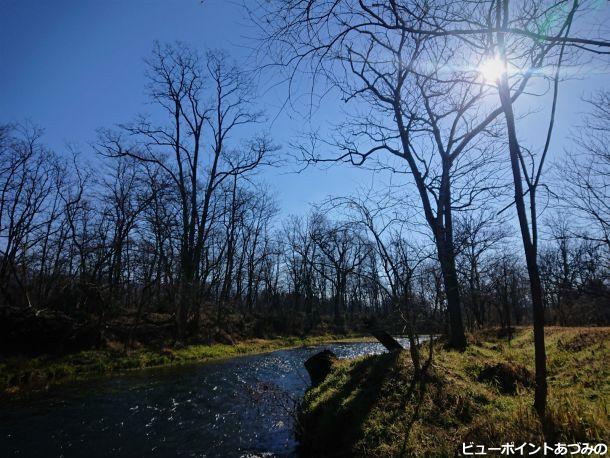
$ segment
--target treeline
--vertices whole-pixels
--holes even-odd
[[[261,335],[362,329],[364,319],[387,319],[398,332],[408,323],[415,323],[419,331],[442,331],[445,311],[441,272],[432,243],[412,233],[412,224],[395,218],[396,210],[386,211],[391,205],[368,198],[332,200],[306,217],[278,218],[277,203],[271,191],[242,174],[230,174],[211,193],[202,255],[192,280],[184,275],[184,239],[180,190],[160,166],[128,156],[102,158],[96,170],[75,159],[57,156],[43,146],[39,131],[17,126],[3,126],[1,138],[2,156],[2,250],[0,280],[3,306],[39,312],[58,311],[83,322],[94,323],[101,332],[114,320],[123,316],[134,327],[146,322],[150,314],[171,317],[171,334],[222,339],[222,335]],[[526,268],[515,247],[514,234],[492,211],[467,211],[456,222],[457,267],[466,323],[471,329],[494,325],[506,327],[530,323],[530,307]],[[540,253],[547,323],[566,325],[609,323],[608,250],[602,243],[573,234],[563,219],[549,222],[549,236]],[[185,313],[183,295],[189,294],[189,307]],[[346,211],[320,211],[329,207]]]
[[[360,330],[379,322],[394,332],[442,332],[447,324],[447,300],[437,245],[416,228],[427,223],[411,216],[414,209],[388,194],[328,200],[306,216],[279,219],[275,193],[256,178],[257,170],[278,164],[278,148],[260,126],[264,114],[256,110],[252,80],[225,56],[212,53],[202,57],[185,46],[156,46],[148,65],[149,94],[159,109],[154,118],[141,117],[114,130],[100,130],[92,156],[56,154],[44,146],[41,130],[25,125],[4,125],[0,130],[0,288],[5,340],[15,346],[42,333],[57,332],[74,339],[74,329],[85,329],[95,337],[85,339],[87,346],[118,338],[128,345],[155,339],[230,341],[236,337]],[[527,271],[512,229],[495,208],[474,206],[457,210],[452,230],[458,283],[466,326],[472,329],[496,324],[507,328],[531,322],[531,302]],[[596,231],[584,231],[559,216],[547,223],[548,233],[539,255],[547,324],[610,324],[609,246]],[[557,211],[580,211],[579,222],[588,219],[582,205],[584,186],[563,200]],[[57,327],[35,324],[44,318],[72,323]]]

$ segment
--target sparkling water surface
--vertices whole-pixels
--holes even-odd
[[[338,343],[271,352],[264,354],[238,357],[221,361],[178,367],[142,371],[137,373],[60,386],[34,399],[0,405],[0,457],[111,457],[186,456],[215,457],[296,456],[293,415],[294,407],[309,385],[309,378],[303,364],[308,357],[328,347],[342,359],[385,352],[382,344],[370,342]]]

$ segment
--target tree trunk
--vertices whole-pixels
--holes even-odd
[[[437,237],[437,250],[443,278],[443,283],[447,298],[447,308],[449,320],[449,327],[450,333],[448,345],[452,348],[457,349],[464,349],[467,345],[462,318],[459,290],[458,281],[455,263],[455,254],[452,246],[447,248],[445,241]]]
[[[385,331],[381,329],[376,329],[374,328],[370,330],[371,335],[377,339],[388,351],[401,351],[405,348],[393,337]]]
[[[194,272],[190,260],[184,260],[183,263],[180,281],[179,290],[178,306],[176,314],[176,320],[177,334],[178,338],[182,338],[186,336],[189,313],[191,309],[193,301],[193,294]]]
[[[531,238],[525,205],[520,166],[519,162],[520,148],[517,137],[514,117],[508,84],[507,76],[503,75],[499,85],[499,93],[506,120],[509,144],[509,151],[515,189],[515,201],[522,238],[530,284],[533,313],[533,321],[534,333],[536,381],[534,406],[540,418],[544,417],[546,409],[547,393],[546,360],[544,328],[544,311],[541,282],[538,267],[536,250]]]

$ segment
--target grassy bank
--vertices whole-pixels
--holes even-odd
[[[437,344],[433,366],[421,384],[412,382],[412,370],[408,353],[379,355],[351,361],[339,361],[324,383],[308,392],[303,402],[300,418],[304,454],[314,456],[454,456],[461,447],[462,442],[498,446],[506,442],[543,444],[546,436],[547,442],[610,442],[610,328],[548,328],[546,333],[549,377],[549,416],[542,425],[531,407],[533,396],[533,336],[531,330],[519,329],[511,342],[497,337],[497,332],[481,333],[471,337],[471,344],[466,352],[445,351]]]
[[[255,339],[243,341],[235,344],[190,345],[179,348],[166,348],[161,350],[141,349],[127,352],[119,350],[91,350],[58,357],[44,356],[34,358],[12,357],[0,361],[0,393],[11,395],[31,389],[43,389],[51,385],[67,381],[148,368],[203,362],[243,355],[261,353],[281,349],[339,341],[371,340],[367,338],[352,336],[321,335],[304,338],[290,337],[271,339]]]

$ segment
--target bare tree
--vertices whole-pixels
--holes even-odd
[[[575,16],[581,6],[578,0],[574,0],[569,8],[564,8],[563,2],[553,3],[547,9],[543,3],[521,4],[512,4],[507,0],[497,0],[481,7],[478,14],[473,15],[495,31],[479,35],[485,46],[479,51],[496,57],[502,67],[495,81],[505,120],[509,155],[514,187],[514,202],[518,218],[530,284],[533,312],[535,347],[536,385],[534,405],[541,419],[545,416],[547,393],[546,368],[546,356],[544,340],[544,312],[541,281],[538,263],[538,221],[537,192],[542,185],[542,173],[551,142],[557,105],[560,74],[566,51],[575,40],[570,34]],[[533,77],[540,74],[535,70],[553,65],[552,90],[553,96],[545,142],[536,165],[534,154],[522,146],[518,136],[515,112],[515,92],[524,89]],[[521,32],[529,29],[552,13],[556,16],[553,24],[544,35],[555,38],[542,40],[534,37],[527,37]],[[474,28],[480,26],[476,19],[467,22]],[[529,209],[524,200],[529,193]],[[607,43],[599,43],[595,46],[607,46]]]
[[[323,256],[322,266],[318,266],[318,272],[333,284],[334,296],[334,316],[335,324],[340,327],[344,325],[344,316],[346,304],[346,297],[348,278],[370,255],[370,247],[362,240],[361,236],[350,224],[338,222],[333,224],[321,215],[317,215],[315,222],[315,229],[312,237]]]
[[[372,280],[376,282],[386,293],[392,305],[392,311],[397,313],[404,325],[409,341],[409,349],[416,377],[419,376],[422,366],[419,350],[417,309],[414,291],[415,274],[422,263],[430,258],[428,254],[420,247],[406,240],[403,235],[408,222],[402,220],[395,209],[390,213],[391,207],[384,199],[376,202],[370,198],[346,198],[340,203],[355,213],[355,223],[362,225],[373,240],[372,244],[376,249],[376,253],[379,258],[383,273],[372,276]]]
[[[562,187],[563,191],[561,197],[564,201],[564,206],[576,210],[588,228],[580,230],[578,236],[605,244],[606,249],[610,251],[610,151],[608,146],[610,142],[610,91],[600,91],[587,101],[591,109],[585,118],[584,124],[574,139],[576,146],[575,150],[571,152],[568,163],[561,169]],[[592,227],[597,229],[591,233]]]
[[[253,170],[267,160],[269,153],[275,149],[266,137],[260,136],[237,148],[230,148],[230,138],[240,126],[256,123],[262,115],[252,109],[252,85],[246,74],[240,70],[221,53],[208,53],[204,63],[197,53],[182,44],[162,46],[157,44],[148,63],[149,88],[152,100],[162,108],[168,116],[169,126],[157,126],[144,117],[135,123],[123,126],[123,130],[136,140],[136,144],[124,146],[122,137],[105,131],[101,148],[107,156],[129,156],[143,162],[156,164],[171,178],[177,194],[181,218],[180,249],[180,273],[178,307],[176,314],[177,333],[184,337],[190,316],[194,313],[196,327],[199,314],[198,300],[200,289],[199,281],[204,250],[211,230],[212,199],[215,192],[228,177],[234,178]]]
[[[57,211],[49,215],[46,207],[53,204],[52,196],[56,191],[57,178],[55,174],[58,170],[53,164],[54,156],[42,146],[40,140],[41,130],[31,126],[15,126],[5,125],[0,127],[0,290],[9,304],[13,305],[14,301],[9,292],[9,282],[16,282],[27,301],[28,306],[32,307],[28,289],[29,251],[38,244],[40,238],[44,239],[48,236],[49,226],[57,216]]]
[[[384,151],[400,162],[385,162],[381,168],[399,171],[407,170],[414,182],[425,219],[433,235],[443,274],[451,332],[450,345],[464,348],[465,340],[455,262],[455,249],[453,237],[453,212],[467,207],[483,194],[497,187],[490,169],[485,169],[493,160],[493,143],[486,141],[496,135],[495,124],[502,111],[501,106],[482,108],[491,88],[481,83],[476,71],[472,71],[474,54],[463,51],[462,40],[445,33],[438,35],[424,30],[428,25],[427,6],[413,2],[412,8],[392,2],[305,2],[295,1],[273,7],[265,18],[274,25],[266,39],[280,55],[277,63],[296,70],[302,66],[308,68],[316,78],[324,77],[345,101],[359,100],[367,105],[366,115],[354,117],[339,128],[340,135],[332,140],[315,138],[311,147],[303,147],[307,160],[316,163],[332,161],[362,165]],[[336,148],[340,154],[330,157],[319,154],[321,148]],[[520,87],[511,97],[516,100],[523,91]]]
[[[483,327],[486,322],[486,301],[483,283],[486,269],[490,268],[486,258],[493,255],[494,250],[498,248],[500,244],[508,238],[509,234],[505,227],[507,221],[497,217],[495,212],[484,209],[480,209],[462,214],[456,223],[456,241],[458,253],[458,270],[464,279],[464,289],[467,293],[467,303],[474,318],[474,327]]]

